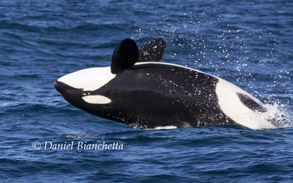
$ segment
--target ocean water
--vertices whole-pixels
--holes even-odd
[[[0,182],[148,182],[259,182],[293,182],[293,126],[293,85],[292,81],[293,55],[293,2],[289,0],[274,1],[270,0],[243,1],[213,0],[158,1],[152,0],[143,2],[110,0],[48,0],[44,1],[30,0],[26,1],[8,0],[0,0],[0,135]],[[163,61],[188,66],[224,78],[251,93],[265,103],[279,108],[286,117],[286,121],[279,129],[253,130],[238,126],[220,126],[166,130],[142,130],[91,115],[74,107],[65,101],[53,87],[54,80],[66,74],[84,68],[109,65],[114,48],[125,37],[134,38],[139,46],[160,36],[167,40],[167,47]]]

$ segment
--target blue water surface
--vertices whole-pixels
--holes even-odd
[[[0,182],[149,182],[232,182],[293,182],[293,129],[292,125],[293,97],[292,69],[293,65],[293,2],[289,0],[257,0],[253,1],[203,0],[194,1],[188,0],[137,1],[99,0],[54,0],[36,1],[0,0],[0,7],[0,166]],[[167,130],[145,130],[135,129],[126,125],[93,116],[72,106],[63,99],[54,88],[53,84],[56,79],[66,74],[83,68],[105,66],[109,65],[114,48],[125,37],[134,38],[139,46],[160,36],[167,40],[167,47],[163,61],[192,67],[223,78],[239,86],[266,103],[277,106],[286,116],[287,122],[281,129],[255,130],[237,126],[221,126]],[[87,144],[111,144],[116,143],[124,147],[97,150],[77,149],[80,142]],[[74,144],[72,149],[50,149],[50,144]]]

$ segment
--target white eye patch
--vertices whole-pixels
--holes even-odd
[[[86,102],[90,104],[107,104],[111,103],[111,99],[108,98],[104,96],[100,95],[87,95],[89,96],[85,96],[81,98]]]

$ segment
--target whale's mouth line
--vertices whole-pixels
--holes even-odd
[[[70,86],[64,83],[57,80],[54,82],[54,86],[57,91],[62,95],[64,99],[73,105],[79,108],[80,104],[84,103],[83,102],[82,98],[83,94],[84,94],[83,89],[77,89]]]
[[[61,92],[65,89],[64,88],[68,87],[66,88],[70,88],[70,87],[62,82],[61,82],[57,80],[55,81],[54,82],[54,88],[61,94],[63,93]]]

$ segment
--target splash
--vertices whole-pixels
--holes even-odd
[[[288,106],[287,106],[283,104],[273,103],[275,104],[266,104],[265,107],[267,108],[267,112],[262,114],[263,119],[264,119],[271,122],[276,128],[281,128],[292,127],[293,125],[292,117],[289,116],[291,116],[288,110]]]

